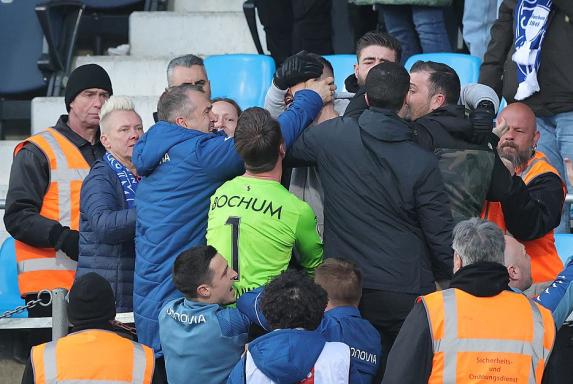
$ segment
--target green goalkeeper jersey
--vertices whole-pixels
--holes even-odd
[[[276,181],[240,176],[223,184],[212,196],[208,220],[207,243],[216,248],[238,274],[238,281],[234,284],[238,295],[264,284],[287,268],[294,246],[300,255],[300,262],[307,272],[312,272],[322,262],[323,246],[317,230],[316,217],[310,206],[291,193]]]

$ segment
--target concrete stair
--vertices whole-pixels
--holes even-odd
[[[32,135],[54,125],[62,114],[67,114],[63,97],[37,97],[32,100]],[[135,106],[136,111],[139,113],[142,119],[144,130],[146,130],[154,124],[152,113],[156,111],[158,96],[130,96]],[[118,95],[119,93],[114,93]]]
[[[194,12],[218,12],[231,11],[242,12],[244,0],[175,0],[169,9],[175,12],[185,12],[189,13]]]
[[[166,71],[167,66],[172,57],[151,57],[123,56],[81,56],[76,59],[74,67],[94,63],[99,65],[105,69],[111,78],[114,94],[118,94],[132,96],[149,96],[153,95],[160,96],[167,86]]]
[[[256,53],[256,48],[252,39],[243,12],[239,11],[201,12],[186,13],[172,12],[135,12],[131,14],[129,30],[131,50],[130,54],[134,56],[175,56],[191,53],[204,56],[217,54],[238,53]],[[264,41],[264,34],[259,27],[259,34]]]

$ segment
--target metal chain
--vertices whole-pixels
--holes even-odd
[[[112,320],[111,323],[114,327],[127,331],[130,334],[134,336],[136,335],[136,328],[116,320]]]
[[[23,311],[34,307],[38,304],[45,307],[51,305],[52,301],[52,295],[51,291],[47,290],[43,290],[37,293],[37,300],[32,300],[24,305],[18,306],[11,310],[6,311],[0,315],[0,319],[5,318],[9,318],[16,314],[23,312]],[[41,297],[45,292],[48,296],[48,299],[46,303]]]

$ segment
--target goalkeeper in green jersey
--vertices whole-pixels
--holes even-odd
[[[265,283],[286,269],[294,246],[300,256],[300,263],[309,274],[322,262],[323,248],[321,239],[317,231],[316,216],[309,205],[295,196],[281,185],[282,161],[285,155],[285,148],[278,122],[272,118],[269,112],[261,108],[249,108],[241,114],[234,138],[237,151],[245,163],[245,174],[223,184],[212,196],[208,220],[207,243],[215,247],[238,274],[237,280],[234,285],[238,296]]]

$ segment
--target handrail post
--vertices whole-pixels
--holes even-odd
[[[67,307],[66,300],[67,290],[63,288],[57,288],[52,291],[52,339],[53,341],[57,340],[62,337],[67,336],[69,323],[68,325]]]

